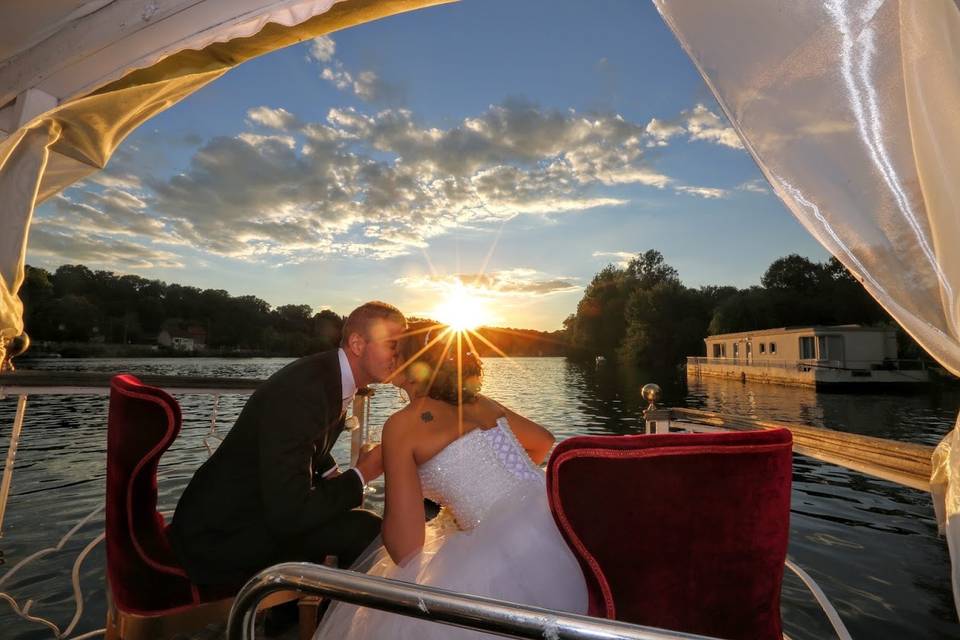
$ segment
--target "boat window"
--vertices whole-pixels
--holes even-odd
[[[713,357],[718,358],[722,357],[723,349],[723,344],[713,344]]]
[[[771,342],[770,345],[770,349],[769,351],[771,355],[776,353],[777,351],[775,342]]]
[[[814,336],[799,337],[800,359],[816,359],[815,350]]]
[[[739,355],[739,343],[735,342],[733,344],[733,351],[732,349],[733,358],[737,358]]]
[[[759,353],[761,354],[765,353],[765,347],[766,347],[765,343],[759,343]]]

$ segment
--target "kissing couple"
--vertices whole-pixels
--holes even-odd
[[[558,531],[549,510],[542,464],[555,441],[550,431],[482,393],[482,363],[475,353],[458,353],[441,325],[410,332],[401,311],[384,302],[369,302],[353,310],[344,323],[340,348],[299,358],[272,375],[250,397],[233,427],[211,457],[197,470],[180,499],[171,525],[172,547],[194,583],[214,589],[236,588],[265,567],[287,561],[322,562],[327,555],[336,556],[340,566],[382,577],[574,613],[587,611],[587,592],[581,569]],[[487,638],[491,635],[336,602],[323,618],[314,639]],[[406,392],[411,402],[388,418],[382,429],[382,444],[362,452],[354,466],[341,471],[330,452],[344,426],[346,411],[358,388],[389,381]],[[383,518],[361,508],[364,485],[385,475],[385,504]],[[424,497],[441,505],[440,515],[425,523]]]

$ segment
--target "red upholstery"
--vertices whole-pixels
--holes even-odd
[[[143,384],[132,375],[117,375],[111,381],[107,443],[106,534],[108,580],[114,603],[120,611],[142,615],[156,615],[176,612],[200,604],[204,599],[176,561],[168,541],[164,518],[157,510],[157,469],[160,458],[178,435],[181,425],[181,415],[178,403],[164,391]]]
[[[731,639],[781,639],[780,591],[788,540],[793,438],[787,429],[736,433],[573,437],[558,444],[549,461],[547,476],[549,499],[557,524],[581,563],[588,585],[591,615],[691,633]]]

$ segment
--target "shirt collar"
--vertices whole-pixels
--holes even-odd
[[[343,348],[339,348],[338,353],[341,374],[342,396],[342,400],[349,400],[356,394],[357,388],[353,374],[346,354]]]

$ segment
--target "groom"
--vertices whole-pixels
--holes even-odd
[[[204,586],[238,585],[265,567],[284,561],[322,561],[326,555],[336,555],[341,566],[348,566],[380,532],[380,517],[360,509],[364,484],[380,476],[384,470],[379,447],[361,455],[354,467],[340,472],[330,452],[344,426],[345,412],[358,388],[387,379],[397,365],[397,341],[407,325],[404,316],[394,307],[382,302],[369,302],[354,310],[344,323],[340,349],[302,357],[269,377],[249,398],[238,419],[214,454],[198,469],[178,503],[170,529],[173,549],[193,582]]]

